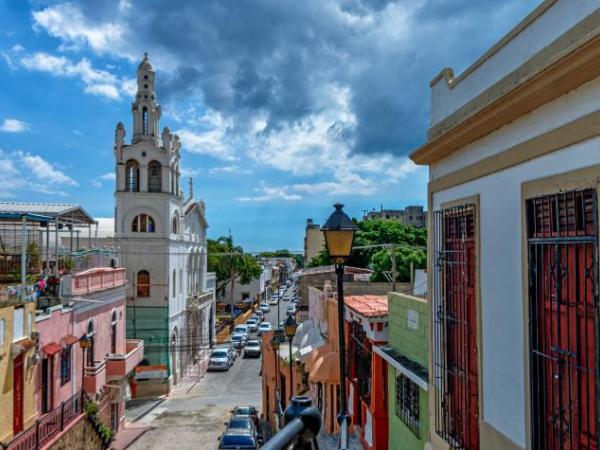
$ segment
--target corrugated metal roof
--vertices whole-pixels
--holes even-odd
[[[0,212],[7,213],[36,214],[52,217],[64,217],[68,216],[69,222],[87,224],[91,224],[95,223],[93,217],[86,212],[82,207],[76,204],[58,203],[44,203],[22,202],[0,202]]]

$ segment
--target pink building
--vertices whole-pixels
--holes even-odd
[[[116,432],[124,425],[124,403],[129,393],[128,377],[143,358],[143,341],[125,339],[125,310],[126,270],[122,268],[94,268],[77,274],[63,276],[61,280],[62,304],[50,307],[36,317],[36,328],[39,333],[39,344],[41,359],[37,372],[36,395],[37,407],[41,414],[49,413],[80,392],[83,383],[86,394],[99,404],[101,420]],[[84,351],[79,342],[85,337],[89,344]]]

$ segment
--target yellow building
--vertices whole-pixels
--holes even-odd
[[[0,442],[6,443],[16,434],[34,424],[37,416],[35,405],[35,391],[36,339],[34,332],[36,307],[34,301],[24,301],[18,296],[5,298],[1,293],[0,298],[0,406]]]
[[[313,223],[313,219],[308,218],[307,222],[304,243],[304,259],[305,267],[307,267],[311,260],[317,256],[321,251],[325,243],[323,232],[321,230],[320,225]]]

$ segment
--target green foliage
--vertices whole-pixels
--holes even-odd
[[[358,228],[355,235],[354,248],[358,247],[381,244],[398,244],[396,249],[398,281],[408,281],[410,277],[410,263],[413,262],[415,268],[426,268],[427,229],[423,228],[418,228],[395,221],[375,220],[358,221],[353,219]],[[385,281],[383,272],[391,270],[391,259],[387,249],[379,247],[362,249],[355,249],[346,263],[349,266],[367,268],[374,270],[371,281]],[[315,267],[332,264],[325,245],[320,254],[311,261],[310,267]]]
[[[91,417],[96,415],[98,412],[98,404],[93,401],[90,400],[85,402],[84,407],[84,412],[87,417]]]
[[[227,284],[237,279],[243,284],[247,284],[252,280],[260,276],[261,272],[261,268],[257,261],[252,255],[244,253],[243,247],[234,245],[232,236],[225,236],[215,240],[208,239],[208,271],[215,272],[217,280],[217,292],[221,291],[225,288]]]
[[[273,258],[294,258],[295,260],[296,266],[300,268],[304,266],[304,258],[302,254],[295,254],[287,249],[281,249],[283,250],[278,250],[271,252],[262,252],[257,255],[258,257]]]
[[[26,250],[28,259],[29,267],[36,269],[39,268],[40,260],[40,249],[37,243],[32,241],[33,242],[28,243]]]

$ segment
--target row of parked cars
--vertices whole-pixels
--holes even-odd
[[[223,434],[218,438],[219,442],[219,450],[234,449],[241,449],[252,450],[257,449],[263,444],[263,439],[257,410],[252,406],[238,406],[231,411],[231,416],[225,424],[226,428]]]

